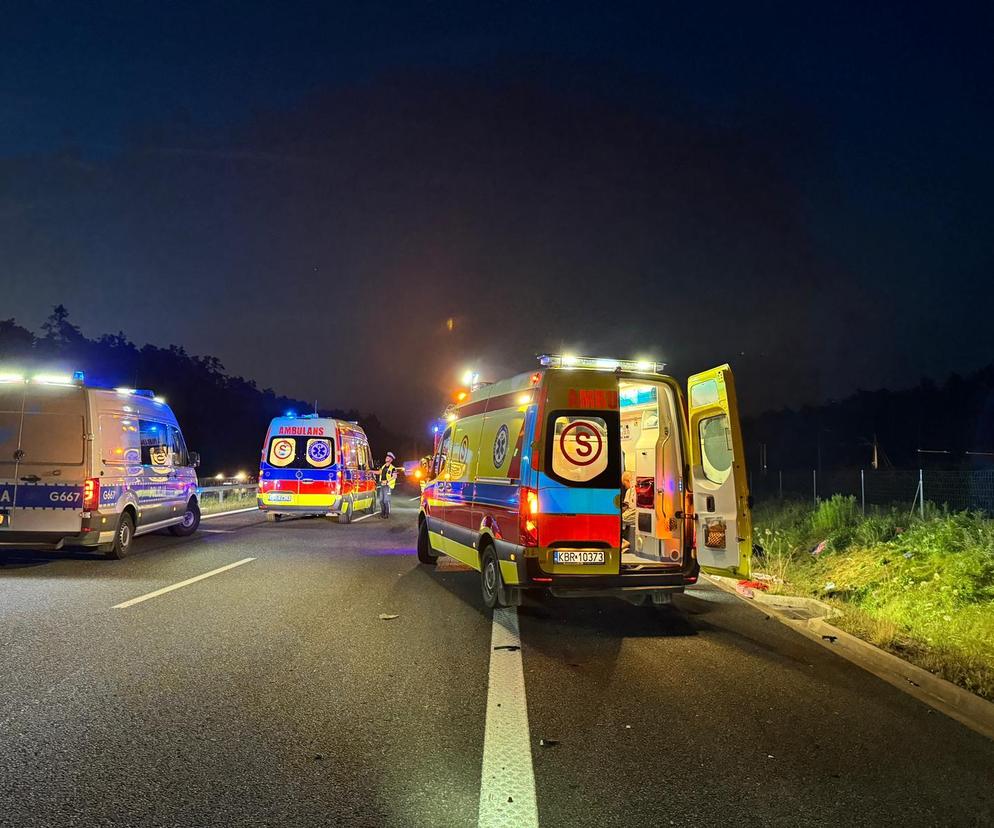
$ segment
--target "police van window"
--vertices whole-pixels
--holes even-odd
[[[83,462],[84,444],[84,396],[78,388],[53,387],[30,389],[24,392],[24,415],[19,425],[19,449],[22,454],[22,464],[78,465]]]
[[[553,478],[572,486],[615,488],[620,477],[620,420],[617,412],[599,411],[595,414],[579,411],[559,411],[548,415],[547,470]]]
[[[703,471],[707,479],[719,485],[725,482],[729,476],[733,459],[731,443],[731,435],[728,417],[725,413],[715,416],[702,419],[699,424],[699,436],[701,447]]]
[[[184,467],[189,465],[189,460],[184,438],[178,428],[170,426],[171,443],[174,456],[173,461],[175,466]]]
[[[156,467],[166,467],[171,465],[172,448],[168,425],[140,418],[139,427],[141,458],[141,464]]]
[[[100,414],[99,421],[101,459],[104,464],[117,465],[137,465],[142,461],[139,443],[139,421],[133,416],[114,414]]]

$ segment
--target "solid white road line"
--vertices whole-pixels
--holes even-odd
[[[151,599],[221,573],[255,560],[255,557],[249,557],[166,587],[129,600],[113,606],[112,609],[123,609]]]
[[[377,513],[371,513],[358,518],[356,518],[352,521],[353,523],[362,521],[372,517],[376,516]]]
[[[240,509],[215,513],[202,514],[201,521],[212,519],[225,516],[239,514],[254,511],[259,511],[258,507],[254,506]]]
[[[517,828],[538,828],[538,817],[517,611],[514,607],[494,610],[487,703],[478,820],[479,828],[497,828],[502,825]]]

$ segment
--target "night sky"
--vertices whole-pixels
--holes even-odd
[[[467,365],[491,379],[531,367],[542,350],[664,359],[680,377],[726,360],[736,369],[744,405],[751,411],[839,397],[859,388],[898,387],[994,361],[994,58],[994,21],[990,4],[737,4],[423,4],[79,3],[24,3],[7,8],[0,31],[0,313],[37,330],[54,303],[64,303],[87,336],[122,330],[138,343],[179,344],[288,395],[374,411],[395,428],[421,429]]]

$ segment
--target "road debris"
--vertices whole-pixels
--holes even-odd
[[[380,613],[378,617],[380,621],[381,620],[392,620],[397,618],[400,616],[397,614]]]
[[[498,651],[502,650],[511,652],[520,650],[522,648],[518,645],[500,645],[493,648],[494,651]]]
[[[822,635],[821,638],[830,642],[831,643],[835,643],[833,642],[837,641],[838,637],[834,635]]]
[[[560,744],[560,740],[557,739],[541,738],[540,739],[539,743],[541,747],[551,747]]]

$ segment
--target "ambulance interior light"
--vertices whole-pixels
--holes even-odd
[[[543,367],[552,368],[571,368],[576,367],[612,371],[620,370],[641,373],[655,373],[660,374],[665,371],[665,363],[643,360],[628,360],[598,357],[584,357],[567,354],[543,354],[538,357],[538,361]]]

